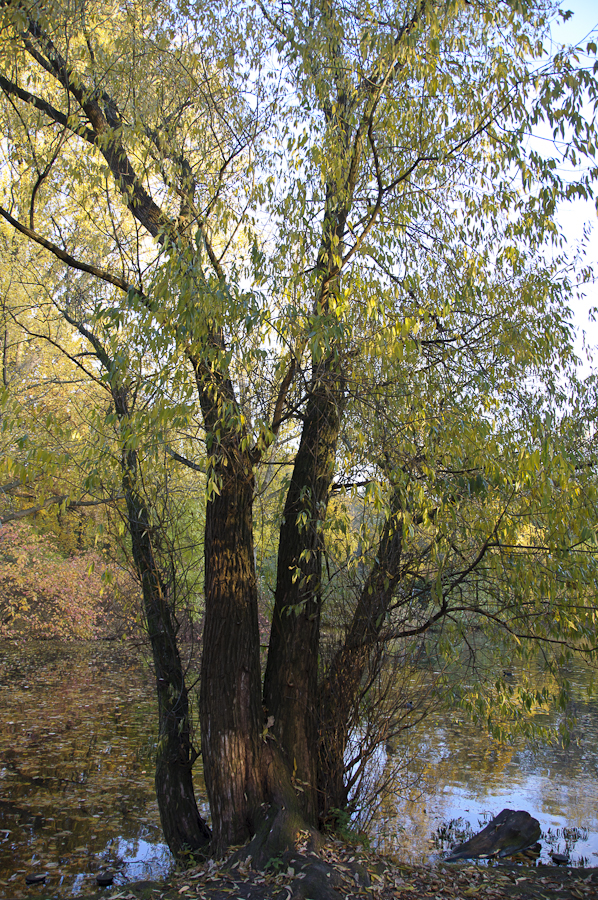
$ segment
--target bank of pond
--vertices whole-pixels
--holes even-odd
[[[27,874],[45,873],[44,896],[69,897],[89,893],[100,871],[114,871],[114,885],[165,877],[173,870],[173,860],[162,839],[152,777],[156,735],[153,678],[141,652],[123,644],[1,641],[0,652],[0,898],[28,897],[38,889],[25,884]],[[411,732],[406,746],[392,745],[382,748],[375,764],[381,774],[396,769],[395,784],[381,799],[368,828],[371,848],[411,865],[442,859],[453,846],[469,839],[504,808],[527,811],[541,823],[540,851],[527,862],[549,864],[560,856],[572,866],[598,867],[598,711],[585,698],[587,672],[572,663],[569,673],[577,722],[569,747],[533,745],[522,739],[506,746],[495,742],[455,712],[429,715]],[[202,803],[202,782],[199,762],[194,772],[202,815],[208,816],[207,806]]]

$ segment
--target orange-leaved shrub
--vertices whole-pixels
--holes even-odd
[[[137,592],[134,581],[127,572],[107,562],[96,550],[89,550],[69,556],[62,555],[47,536],[39,534],[29,523],[17,522],[0,526],[0,637],[9,638],[26,637],[37,638],[80,639],[86,640],[121,636],[131,631],[134,625]]]

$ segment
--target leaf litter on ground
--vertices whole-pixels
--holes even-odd
[[[408,900],[469,900],[474,897],[483,900],[598,900],[598,869],[544,866],[455,864],[439,863],[425,866],[411,865],[330,839],[315,850],[306,840],[274,861],[264,871],[252,868],[251,859],[239,861],[235,856],[218,861],[211,860],[172,876],[157,891],[155,882],[146,895],[136,890],[135,885],[128,886],[136,900],[178,900],[182,897],[198,900],[298,900],[320,900],[324,896],[330,900]],[[311,875],[316,871],[323,887],[320,896],[313,890],[316,883]],[[122,893],[109,896],[109,900],[126,900]]]

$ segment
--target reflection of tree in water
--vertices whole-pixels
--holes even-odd
[[[383,852],[400,852],[418,861],[427,854],[426,837],[431,829],[427,806],[431,798],[441,798],[446,790],[458,782],[479,786],[483,783],[489,789],[504,784],[507,770],[511,763],[516,749],[511,745],[492,742],[486,732],[475,726],[462,715],[444,709],[432,702],[433,690],[428,697],[427,716],[420,715],[417,726],[403,733],[385,748],[383,774],[376,773],[379,784],[384,784],[386,789],[368,808],[370,815],[368,826],[374,837],[376,846]],[[432,850],[437,849],[436,843],[432,842]]]
[[[538,724],[556,727],[573,712],[578,716],[569,746],[542,743],[521,735],[506,743],[493,740],[483,728],[471,723],[462,712],[438,709],[423,719],[414,729],[405,732],[378,758],[389,788],[389,795],[380,799],[369,827],[376,847],[412,862],[419,862],[472,836],[504,808],[526,809],[539,819],[544,830],[542,862],[550,862],[550,851],[571,855],[573,865],[595,864],[598,853],[598,819],[595,806],[596,788],[596,748],[598,744],[598,710],[586,700],[590,674],[580,666],[571,665],[567,671],[572,697],[566,709],[534,709]],[[542,693],[551,690],[554,681],[551,673],[530,664],[527,674],[529,685]],[[514,667],[510,675],[514,688],[524,680],[525,674]],[[567,822],[581,827],[554,827]]]
[[[398,795],[404,797],[418,793],[425,764],[422,760],[420,727],[423,721],[440,708],[438,685],[441,673],[415,665],[412,647],[404,642],[397,642],[394,655],[386,652],[386,668],[377,670],[376,677],[369,680],[360,705],[361,717],[351,732],[345,754],[353,825],[362,830],[379,834],[380,820],[385,821],[392,798]]]
[[[394,850],[397,842],[396,834],[405,831],[405,801],[411,804],[408,816],[412,830],[419,826],[422,816],[417,807],[418,798],[427,795],[439,795],[458,782],[467,790],[490,795],[504,788],[507,769],[513,766],[516,755],[526,752],[521,741],[491,740],[488,728],[506,735],[534,720],[538,734],[560,724],[559,716],[546,717],[548,698],[556,694],[558,686],[550,665],[531,664],[525,669],[511,666],[507,671],[499,648],[476,633],[463,651],[441,652],[433,636],[418,647],[396,642],[393,659],[387,648],[387,668],[378,678],[368,682],[362,705],[363,715],[352,733],[345,757],[351,775],[350,792],[355,808],[353,823],[362,828],[373,829],[379,846]],[[495,691],[497,696],[492,720],[475,725],[462,709],[447,709],[446,698],[451,696],[474,697],[482,681],[490,684],[484,688],[488,695]],[[464,668],[469,674],[469,683],[462,682]],[[500,697],[506,694],[510,702],[501,704]]]
[[[53,895],[69,894],[83,872],[82,890],[94,886],[93,873],[107,863],[116,865],[119,856],[128,876],[148,877],[167,870],[171,859],[163,846],[153,782],[153,754],[156,740],[153,683],[146,665],[133,650],[114,647],[45,643],[21,647],[5,644],[0,648],[0,682],[11,687],[1,693],[0,717],[6,725],[0,734],[0,768],[3,799],[0,803],[0,893],[18,898],[24,876],[17,869],[48,871]],[[143,857],[147,861],[140,871],[130,860]],[[58,888],[58,872],[64,883]]]

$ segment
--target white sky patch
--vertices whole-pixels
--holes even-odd
[[[584,239],[584,231],[590,233],[585,245],[585,264],[594,266],[598,278],[598,217],[595,203],[589,201],[577,200],[562,205],[559,218],[573,255]],[[553,26],[553,36],[557,41],[567,44],[585,45],[589,40],[598,41],[598,6],[595,0],[563,0],[562,9],[572,11],[573,15],[569,20]],[[579,355],[585,359],[583,336],[584,331],[586,344],[590,346],[598,347],[598,322],[592,320],[591,309],[598,306],[598,283],[586,284],[584,291],[585,297],[574,304],[575,323],[579,331],[577,345]],[[584,372],[590,371],[587,362],[583,368]]]

